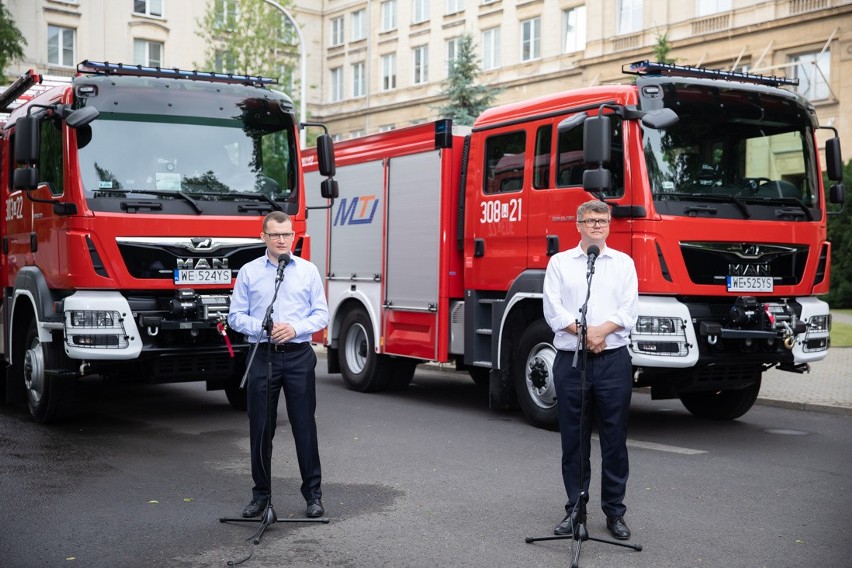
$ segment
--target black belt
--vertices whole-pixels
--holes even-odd
[[[301,350],[307,347],[311,342],[304,342],[294,343],[290,342],[290,343],[271,344],[271,350],[275,352],[296,352]],[[267,344],[266,342],[262,342],[262,347],[265,348]]]
[[[601,358],[618,352],[626,348],[626,346],[622,346],[617,348],[607,350],[603,350],[603,351],[599,353],[595,353],[591,351],[587,351],[587,358]]]

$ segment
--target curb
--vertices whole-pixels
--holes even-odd
[[[789,409],[811,411],[839,415],[852,416],[852,407],[847,407],[825,404],[821,404],[783,400],[763,398],[758,397],[756,404],[764,406],[769,406]]]

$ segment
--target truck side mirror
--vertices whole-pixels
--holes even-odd
[[[336,170],[335,165],[333,142],[332,138],[327,134],[322,134],[317,139],[317,152],[319,171],[322,176],[329,177],[334,175]]]
[[[26,190],[24,191],[34,190],[38,188],[39,175],[37,166],[28,166],[14,170],[13,177],[13,186],[15,190]]]
[[[71,128],[76,129],[89,124],[99,116],[99,111],[93,107],[82,107],[72,112],[65,120],[66,124]]]
[[[38,118],[32,115],[17,118],[15,133],[15,143],[14,150],[16,163],[20,165],[26,164],[26,165],[38,163],[39,159],[40,139],[39,122]]]
[[[607,116],[599,115],[601,116],[591,117],[585,121],[584,130],[583,150],[584,160],[587,164],[604,164],[609,162],[611,158],[611,119]]]
[[[338,182],[331,178],[327,178],[321,182],[321,197],[325,199],[335,199],[339,197],[339,193]]]
[[[842,155],[840,145],[840,140],[837,136],[826,140],[825,146],[826,168],[828,178],[833,181],[839,181],[843,179],[842,162]]]

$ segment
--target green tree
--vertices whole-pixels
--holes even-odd
[[[852,216],[850,212],[848,191],[852,186],[852,159],[845,164],[843,171],[843,184],[847,191],[846,206],[840,214],[828,217],[828,239],[831,243],[831,264],[830,293],[824,298],[832,308],[852,308]],[[824,177],[825,187],[829,187],[830,182]]]
[[[666,33],[656,36],[656,43],[652,49],[652,53],[655,61],[658,62],[668,64],[674,64],[677,60],[669,57],[672,47]]]
[[[228,73],[256,75],[278,79],[279,83],[274,89],[285,91],[294,99],[296,90],[291,87],[293,72],[298,53],[297,36],[286,17],[278,10],[263,0],[210,0],[202,17],[197,20],[198,28],[197,34],[204,39],[207,46],[204,62],[196,67]],[[288,10],[293,0],[277,0],[278,4]]]
[[[473,36],[469,33],[465,33],[460,38],[457,56],[450,71],[448,78],[444,83],[442,94],[448,98],[448,104],[437,109],[440,116],[452,119],[455,124],[466,125],[472,125],[477,116],[492,105],[500,90],[476,84],[476,80],[480,72],[478,59],[475,53]]]
[[[26,40],[14,21],[11,15],[4,4],[0,4],[0,83],[6,83],[5,71],[8,64],[17,60],[23,59],[24,55],[23,47],[27,44]]]

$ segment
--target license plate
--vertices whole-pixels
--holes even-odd
[[[188,284],[226,284],[230,285],[232,280],[230,269],[175,269],[174,274],[174,283],[183,285]]]
[[[727,276],[727,291],[732,292],[772,292],[774,285],[772,277],[746,276]]]

